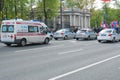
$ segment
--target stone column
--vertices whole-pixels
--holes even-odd
[[[73,26],[77,25],[76,24],[76,23],[75,20],[76,22],[76,17],[77,16],[73,15]]]
[[[83,18],[83,14],[81,17],[81,28],[84,28],[83,22],[84,24]]]
[[[80,15],[79,16],[78,26],[80,27],[81,24]]]
[[[73,22],[72,21],[72,13],[70,16],[70,25],[71,27]]]
[[[85,18],[84,16],[85,20],[84,18],[84,25],[86,29],[87,27],[87,22],[86,15],[86,11],[85,14]]]
[[[64,28],[64,18],[65,18],[63,14],[62,19],[62,28]]]
[[[90,22],[90,16],[88,16],[89,22],[88,20],[89,26],[91,29]]]

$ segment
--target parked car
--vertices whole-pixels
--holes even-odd
[[[75,36],[76,40],[83,39],[89,39],[87,40],[92,39],[96,39],[97,35],[92,29],[80,29],[82,30],[78,30],[76,33],[76,38]]]
[[[71,39],[75,38],[75,32],[74,32],[69,29],[61,29],[57,31],[54,33],[54,39],[57,40],[61,38],[62,39],[66,40],[67,39]]]
[[[98,42],[105,41],[113,41],[111,42],[119,41],[120,39],[120,32],[116,31],[116,29],[108,28],[110,29],[104,29],[98,33],[98,34],[97,38]]]

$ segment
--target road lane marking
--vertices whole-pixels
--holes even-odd
[[[116,55],[116,56],[111,57],[98,62],[85,66],[72,71],[62,74],[52,78],[48,79],[49,80],[56,80],[64,77],[75,73],[81,71],[92,67],[97,65],[111,60],[116,58],[120,57],[120,55]]]
[[[14,52],[22,52],[35,50],[44,49],[52,48],[57,47],[61,47],[65,45],[58,45],[56,46],[52,46],[39,48],[30,49],[20,50]]]
[[[78,42],[76,41],[70,41],[68,42],[74,43]]]
[[[66,54],[76,52],[82,51],[84,49],[78,49],[80,50],[75,50],[63,52],[57,53],[61,55],[63,54]]]

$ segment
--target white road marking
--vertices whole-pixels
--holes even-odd
[[[64,77],[72,74],[78,72],[92,67],[97,65],[111,60],[116,58],[120,57],[120,55],[116,55],[116,56],[111,57],[98,62],[88,65],[78,69],[65,73],[55,77],[48,79],[49,80],[56,80]]]
[[[20,50],[14,52],[22,52],[35,50],[44,49],[52,48],[57,47],[61,47],[65,45],[58,45],[56,46],[52,46],[39,48],[30,49]]]
[[[76,52],[82,51],[84,49],[78,49],[80,50],[75,50],[63,52],[57,53],[61,55],[64,54]]]
[[[75,41],[70,41],[68,42],[76,43],[78,41],[73,40]]]

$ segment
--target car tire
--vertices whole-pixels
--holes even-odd
[[[99,40],[97,41],[101,43],[101,40]]]
[[[48,44],[49,42],[49,38],[47,38],[44,40],[44,44]]]
[[[27,39],[23,39],[21,40],[19,45],[21,46],[25,46],[27,41],[25,40]]]
[[[8,46],[11,46],[11,44],[9,43],[4,43]]]
[[[76,40],[79,40],[79,38],[76,38]]]
[[[56,40],[58,40],[58,38],[53,38]]]
[[[67,40],[68,38],[68,36],[67,35],[62,39]]]

